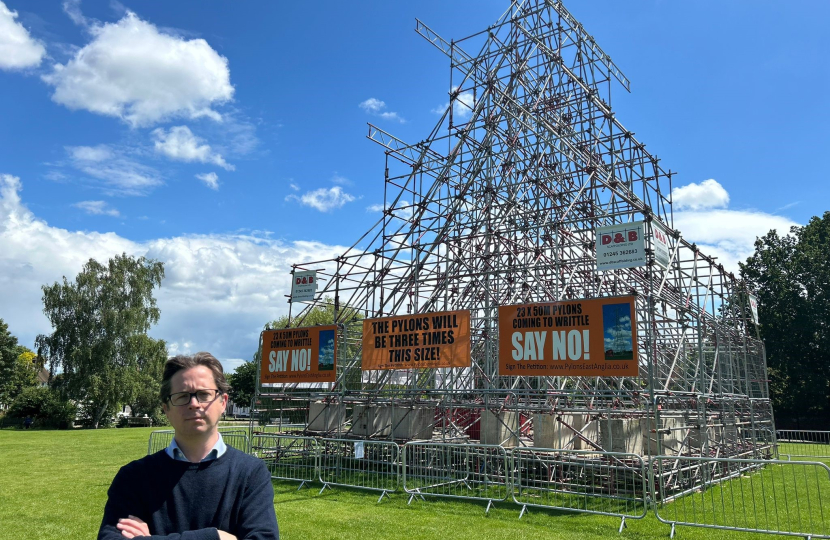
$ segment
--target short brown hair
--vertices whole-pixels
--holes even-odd
[[[165,362],[159,395],[162,402],[166,402],[170,395],[172,377],[179,371],[199,366],[205,366],[211,370],[217,389],[223,394],[227,393],[230,387],[226,380],[221,363],[211,354],[207,352],[199,352],[193,355],[178,355],[169,359]]]

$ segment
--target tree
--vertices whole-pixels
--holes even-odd
[[[31,418],[36,421],[36,425],[64,429],[72,427],[76,412],[76,407],[69,401],[61,397],[57,391],[44,387],[30,387],[25,389],[14,399],[8,411],[8,417],[20,419]]]
[[[17,349],[18,345],[17,338],[9,332],[7,324],[0,318],[0,404],[6,405],[10,403],[13,398],[10,395],[10,390],[8,383],[13,375],[18,354]]]
[[[52,374],[60,367],[64,379],[60,387],[66,396],[82,404],[90,419],[90,425],[97,427],[106,413],[115,411],[121,404],[132,402],[148,385],[147,381],[159,375],[166,357],[165,341],[148,338],[147,332],[159,319],[160,313],[153,295],[153,289],[160,286],[164,275],[163,264],[143,257],[135,258],[123,254],[110,259],[106,267],[91,258],[71,283],[64,277],[63,282],[43,287],[44,311],[54,330],[51,335],[39,335],[36,340],[39,355],[48,360]]]
[[[826,423],[830,413],[830,294],[830,212],[826,212],[822,218],[814,217],[804,227],[793,227],[788,235],[780,236],[774,230],[755,241],[755,253],[740,265],[742,276],[751,287],[757,289],[760,324],[759,330],[766,347],[771,396],[778,420],[800,426],[802,419],[822,419]]]
[[[141,416],[146,415],[152,419],[153,426],[159,426],[168,425],[167,419],[163,412],[159,398],[160,383],[163,367],[163,363],[157,363],[136,374],[135,387],[135,392],[127,402],[133,416]]]
[[[38,369],[36,362],[36,355],[26,347],[18,345],[17,338],[8,331],[8,325],[0,318],[0,404],[9,405],[25,388],[36,386]]]
[[[37,386],[38,382],[38,375],[39,371],[42,366],[38,363],[37,355],[26,347],[22,346],[18,346],[18,356],[15,363],[15,368],[13,376],[10,382],[12,399],[26,388]]]
[[[229,383],[231,387],[229,393],[231,399],[237,406],[246,407],[250,406],[252,398],[255,393],[257,372],[257,365],[253,360],[244,363],[237,367],[234,372],[229,377]]]

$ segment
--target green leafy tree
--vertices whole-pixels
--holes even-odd
[[[38,372],[42,366],[38,362],[38,358],[36,354],[24,346],[18,346],[19,355],[16,360],[14,375],[12,381],[12,398],[16,397],[23,389],[30,387],[37,386],[38,382]]]
[[[166,358],[165,342],[147,337],[147,331],[159,320],[160,314],[152,291],[161,284],[164,274],[162,263],[141,257],[136,259],[123,254],[112,258],[106,266],[90,258],[72,283],[64,277],[63,282],[43,287],[44,312],[52,325],[53,334],[37,336],[38,354],[48,360],[52,373],[61,368],[63,379],[59,387],[66,396],[82,404],[90,426],[97,427],[124,403],[135,403],[139,396],[148,392],[149,381],[158,376]]]
[[[231,388],[229,394],[231,399],[237,406],[244,407],[250,406],[251,400],[255,393],[257,372],[257,365],[253,360],[244,363],[237,367],[233,373],[228,377]]]
[[[27,366],[36,374],[43,366],[36,354],[25,346],[18,346],[19,355],[18,356],[18,362]]]
[[[18,342],[16,337],[9,332],[7,324],[0,318],[0,404],[6,405],[11,402],[10,389],[8,383],[13,376],[18,354]]]
[[[275,329],[284,328],[307,327],[323,325],[330,325],[336,322],[342,324],[349,325],[362,324],[363,315],[358,310],[348,307],[340,306],[337,315],[337,321],[335,321],[335,306],[332,298],[326,297],[321,304],[316,305],[309,309],[305,310],[291,320],[289,325],[288,316],[282,316],[266,324],[266,328]]]
[[[67,429],[72,427],[76,413],[76,406],[63,397],[55,390],[45,387],[27,387],[19,394],[11,404],[7,413],[10,418],[22,419],[29,418],[34,420],[36,426],[63,429]]]
[[[823,423],[825,427],[830,427],[830,328],[830,219],[830,212],[826,212],[822,218],[814,217],[804,227],[793,227],[789,235],[779,236],[775,230],[756,240],[754,254],[741,264],[741,275],[757,292],[759,305],[760,333],[766,347],[771,396],[778,420],[785,424],[801,426],[803,420]]]
[[[131,398],[127,403],[130,407],[132,416],[141,416],[146,415],[151,418],[153,422],[153,426],[159,426],[168,425],[168,422],[163,412],[159,399],[160,384],[163,367],[163,362],[157,362],[136,374],[136,378],[134,386],[135,391]],[[166,352],[162,352],[166,357]]]
[[[7,406],[26,388],[36,386],[37,380],[38,366],[36,362],[36,355],[26,347],[18,345],[17,338],[10,333],[6,323],[0,318],[0,404]]]

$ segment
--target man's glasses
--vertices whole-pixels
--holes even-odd
[[[195,396],[198,402],[203,404],[213,402],[220,394],[219,390],[213,389],[204,389],[193,392],[184,392],[174,393],[167,397],[167,401],[174,406],[184,406],[189,404],[194,396]]]

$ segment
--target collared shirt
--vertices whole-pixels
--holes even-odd
[[[227,447],[223,440],[220,432],[216,442],[205,458],[200,461],[203,462],[214,460],[220,457],[227,451]],[[168,456],[175,460],[189,462],[183,452],[179,447],[174,437],[169,445],[165,450]]]

